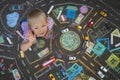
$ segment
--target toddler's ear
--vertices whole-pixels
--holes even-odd
[[[30,24],[27,25],[29,26],[28,29],[31,30],[32,30]]]

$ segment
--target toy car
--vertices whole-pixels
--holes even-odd
[[[77,28],[79,30],[83,29],[82,28],[82,26],[78,25]]]
[[[103,15],[101,16],[106,17],[107,15],[107,13],[103,11],[100,11],[100,15]]]
[[[70,30],[67,28],[64,29],[60,32],[64,33]]]
[[[84,17],[84,15],[80,13],[76,19],[75,22],[76,24],[80,24],[80,23]]]
[[[95,78],[91,77],[90,76],[88,80],[97,80]]]
[[[102,66],[99,68],[105,72],[109,71],[104,67]]]
[[[58,76],[56,77],[60,79],[61,77],[59,73],[57,72],[55,72],[55,75]]]
[[[13,75],[15,80],[20,80],[21,78],[21,77],[17,69],[13,69],[15,70],[12,70]]]
[[[56,80],[53,74],[51,73],[50,72],[49,76],[51,80]]]
[[[67,76],[66,75],[66,73],[64,69],[60,69],[60,72],[63,77]]]
[[[95,22],[91,21],[87,24],[87,27],[92,27],[94,23]]]
[[[25,57],[25,55],[23,51],[20,51],[20,57],[23,58]]]
[[[105,76],[101,71],[97,71],[99,72],[96,74],[98,74],[100,78],[104,78]]]
[[[76,57],[74,56],[69,56],[69,60],[76,60]]]
[[[87,42],[88,41],[90,40],[89,37],[89,36],[84,36],[84,38]]]

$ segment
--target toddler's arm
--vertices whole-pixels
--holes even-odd
[[[34,34],[30,31],[29,30],[27,34],[26,35],[26,36],[28,39],[28,41],[25,41],[23,40],[20,47],[22,51],[27,51],[32,45],[35,41],[36,39],[36,35]]]

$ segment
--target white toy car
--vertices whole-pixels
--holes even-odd
[[[91,77],[90,76],[88,80],[97,80],[95,78]]]
[[[99,72],[96,74],[98,74],[100,78],[104,78],[105,76],[101,71],[97,71]]]
[[[70,30],[67,28],[64,29],[60,32],[64,33]]]
[[[109,71],[104,67],[102,66],[99,68],[105,72]]]
[[[76,57],[74,56],[69,56],[69,60],[76,60]]]

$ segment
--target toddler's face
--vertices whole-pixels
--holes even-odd
[[[47,35],[48,31],[48,23],[45,21],[41,21],[43,22],[36,21],[36,23],[31,25],[31,29],[37,37],[45,37]]]

